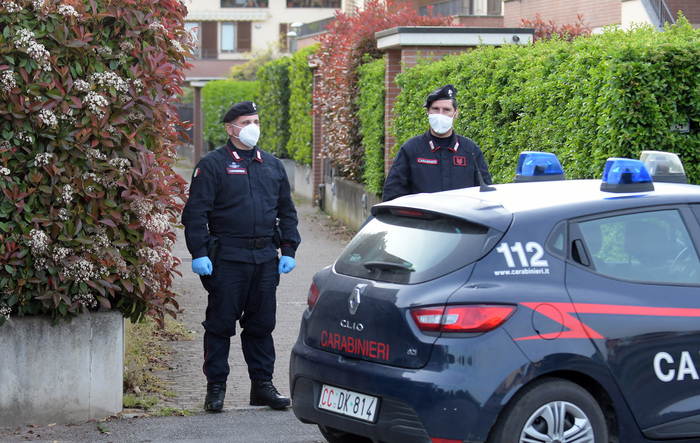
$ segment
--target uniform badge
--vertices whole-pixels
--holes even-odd
[[[193,178],[199,177],[197,176],[199,175],[201,170],[199,169],[201,168],[196,168],[193,174]]]
[[[243,175],[247,174],[247,170],[246,168],[236,167],[228,167],[226,172],[230,175]]]
[[[437,165],[439,160],[435,159],[417,158],[417,163],[424,164],[433,165]]]
[[[454,156],[453,159],[453,164],[456,166],[466,166],[466,157],[458,156]]]

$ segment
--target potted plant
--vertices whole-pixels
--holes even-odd
[[[0,260],[0,346],[18,346],[22,318],[30,318],[91,334],[96,331],[71,322],[99,309],[117,315],[123,329],[123,316],[135,321],[148,314],[159,318],[176,312],[178,306],[170,286],[179,261],[171,252],[176,235],[175,228],[184,198],[185,180],[172,171],[179,137],[185,137],[175,106],[194,41],[184,26],[185,7],[178,0],[132,0],[128,8],[109,0],[8,0],[0,3],[0,27],[6,31],[0,38]],[[40,345],[35,334],[63,335],[61,330],[44,329],[42,324],[27,336],[28,346]],[[20,354],[12,353],[13,359],[2,359],[1,365],[21,365]],[[17,388],[3,378],[0,391]],[[4,406],[5,396],[0,396],[0,417]],[[83,337],[77,341],[89,342],[95,337]],[[110,346],[119,346],[119,340],[110,340]],[[23,408],[14,404],[14,416]],[[32,379],[26,382],[35,386],[40,380]],[[24,374],[10,371],[21,379]]]

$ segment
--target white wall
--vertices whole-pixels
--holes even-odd
[[[62,320],[55,326],[51,326],[50,318],[39,316],[18,317],[0,327],[0,426],[15,426],[33,423],[41,425],[100,419],[121,412],[123,399],[124,339],[124,318],[119,311],[82,314],[70,322]]]
[[[621,29],[627,30],[631,28],[636,24],[651,24],[653,23],[646,10],[641,0],[628,0],[621,2]]]

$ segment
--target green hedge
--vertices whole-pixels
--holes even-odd
[[[289,68],[292,63],[291,57],[281,57],[265,64],[260,67],[257,72],[260,94],[258,99],[261,132],[259,147],[266,151],[271,153],[280,158],[289,158],[287,148],[290,132],[290,113],[289,109],[290,89]]]
[[[392,129],[397,138],[393,153],[407,139],[429,129],[423,106],[426,95],[440,85],[451,83],[456,86],[460,112],[455,128],[460,133],[475,140],[482,147],[495,182],[509,182],[513,179],[519,153],[525,150],[550,151],[559,157],[569,178],[599,178],[608,157],[638,158],[641,150],[660,150],[678,153],[684,163],[690,182],[700,183],[700,33],[683,18],[678,24],[660,33],[652,27],[640,27],[630,31],[613,30],[569,43],[555,40],[527,46],[484,47],[433,63],[425,62],[399,75],[397,81],[402,90],[397,101]],[[677,131],[672,127],[688,123],[692,129],[688,134]]]
[[[318,50],[318,44],[304,48],[294,53],[292,57],[292,62],[288,67],[288,72],[291,91],[289,99],[289,126],[294,129],[290,131],[287,147],[287,152],[297,163],[308,165],[312,164],[312,139],[313,123],[312,112],[313,74],[308,65],[308,57]]]
[[[364,150],[364,173],[362,178],[368,192],[372,192],[376,195],[381,195],[385,177],[384,169],[385,165],[384,151],[385,141],[385,123],[384,118],[385,94],[386,90],[384,81],[385,71],[385,61],[383,57],[363,65],[358,69],[360,77],[358,84],[359,90],[358,98],[360,126],[360,133]]]
[[[234,104],[240,101],[248,100],[257,102],[259,93],[257,81],[218,80],[209,82],[203,87],[201,93],[203,120],[204,124],[203,131],[203,140],[212,144],[214,149],[224,145],[229,138],[222,123],[222,118],[230,107]]]

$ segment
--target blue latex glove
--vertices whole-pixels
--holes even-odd
[[[278,269],[279,273],[288,273],[292,271],[295,267],[296,265],[294,258],[287,256],[282,256],[280,259]]]
[[[211,260],[207,256],[203,256],[192,260],[192,269],[196,274],[204,276],[211,275],[213,270],[213,266]]]

